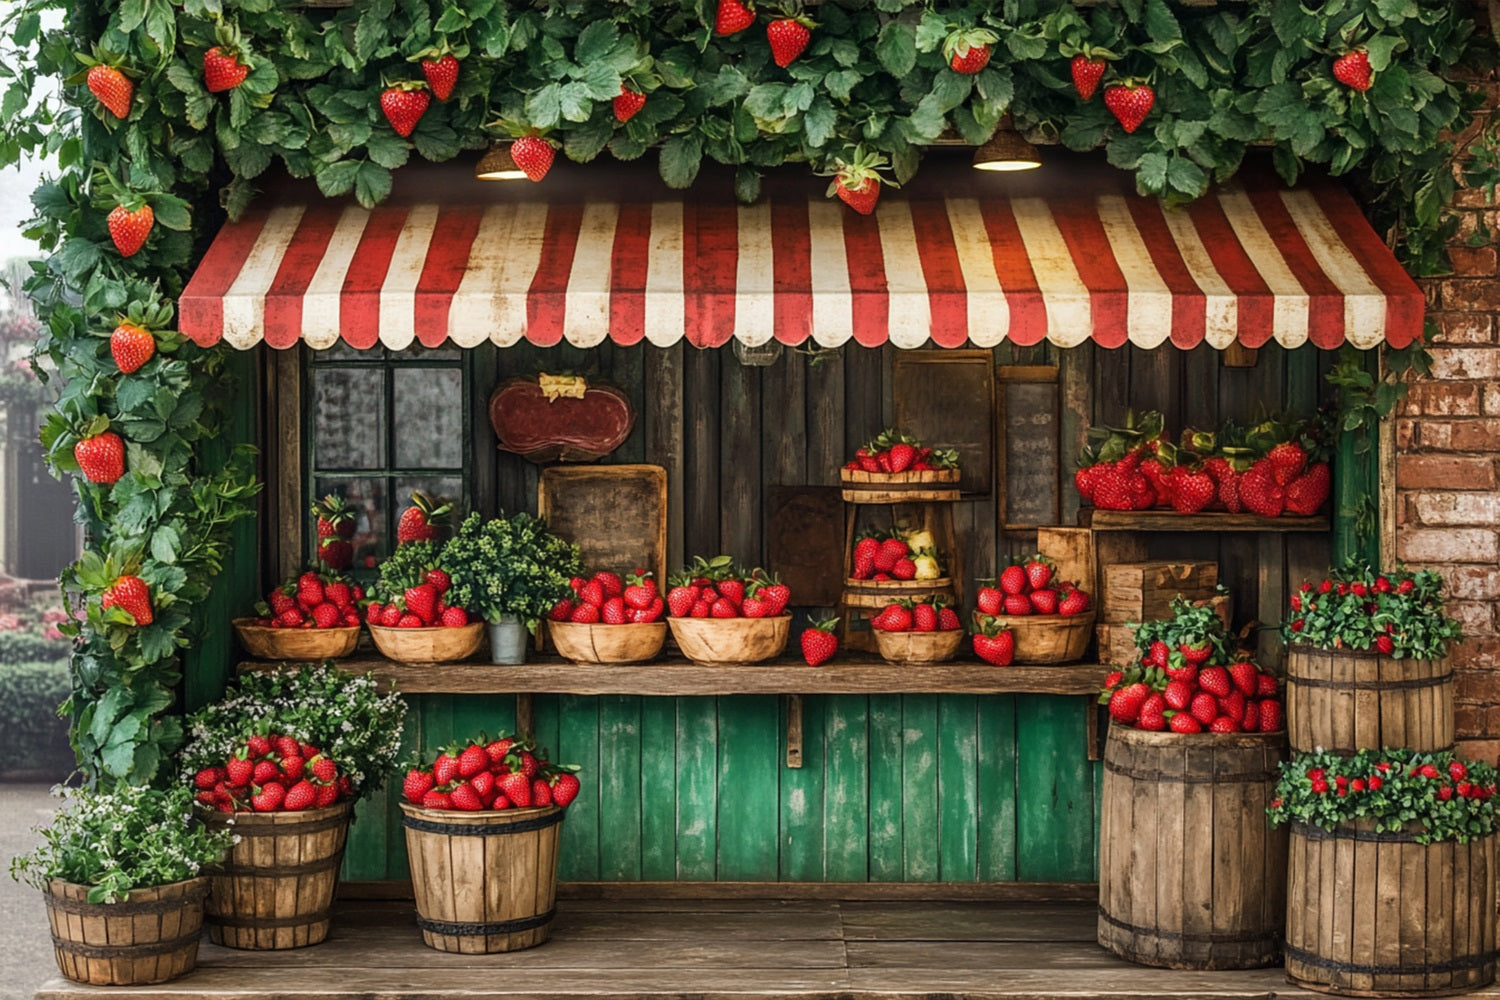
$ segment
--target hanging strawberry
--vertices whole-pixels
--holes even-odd
[[[208,49],[203,56],[203,73],[205,86],[208,91],[216,93],[235,89],[243,83],[250,73],[251,67],[244,58],[237,27],[219,22],[215,33],[218,44]]]
[[[441,102],[446,101],[452,93],[457,83],[460,67],[459,59],[450,51],[432,49],[418,55],[419,66],[434,96]]]
[[[1155,97],[1154,91],[1149,85],[1131,80],[1127,80],[1118,84],[1107,87],[1104,93],[1104,102],[1109,111],[1117,118],[1127,133],[1133,133],[1142,124],[1154,105]]]
[[[811,40],[811,29],[816,26],[814,22],[796,10],[789,10],[785,15],[770,22],[767,28],[767,37],[774,61],[782,68],[786,68],[804,52]]]
[[[880,195],[882,184],[897,187],[895,181],[884,181],[878,171],[889,163],[883,155],[868,151],[862,146],[857,146],[850,161],[835,160],[825,174],[832,174],[833,178],[826,193],[830,197],[836,196],[860,214],[869,215],[874,211]]]
[[[117,119],[123,120],[129,116],[134,92],[134,86],[130,79],[116,66],[99,63],[90,67],[86,75],[86,86],[102,106]]]
[[[531,181],[540,182],[549,171],[555,157],[555,149],[549,141],[539,135],[523,135],[513,142],[511,148],[512,159]]]
[[[88,481],[102,485],[111,485],[123,476],[125,469],[124,443],[120,436],[109,429],[109,419],[101,416],[95,418],[79,432],[80,440],[74,445],[73,454],[80,471]]]
[[[732,35],[753,25],[755,20],[753,8],[738,0],[719,0],[714,29],[715,33],[722,36]]]
[[[403,81],[385,89],[380,96],[381,109],[394,131],[404,139],[410,136],[430,104],[430,97],[427,83],[416,81]]]
[[[622,84],[620,94],[614,98],[612,102],[614,114],[618,122],[623,123],[627,122],[644,107],[647,99],[645,94],[633,89],[627,84]]]
[[[1091,58],[1083,54],[1078,54],[1071,59],[1070,68],[1075,88],[1082,100],[1089,101],[1096,91],[1108,65],[1103,59]]]
[[[970,27],[957,29],[949,34],[943,44],[943,53],[953,71],[965,75],[974,75],[983,70],[990,60],[994,43],[998,41],[996,33],[987,29]]]
[[[171,322],[172,307],[164,303],[153,306],[146,306],[132,302],[125,315],[120,317],[110,339],[111,353],[122,374],[131,374],[138,370],[154,356],[158,349],[158,335],[151,330],[167,326]],[[163,330],[160,335],[162,346],[169,351],[174,349],[179,341],[174,333]]]
[[[155,215],[150,205],[142,201],[134,201],[116,205],[107,216],[106,222],[111,237],[121,256],[128,258],[138,252],[144,245],[154,225]]]
[[[1372,84],[1372,71],[1368,54],[1364,49],[1356,49],[1345,53],[1333,61],[1332,72],[1335,78],[1349,87],[1360,92],[1368,91]]]

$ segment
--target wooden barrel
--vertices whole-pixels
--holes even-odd
[[[1204,970],[1253,968],[1276,963],[1285,911],[1286,832],[1271,829],[1265,819],[1286,745],[1284,734],[1183,734],[1142,731],[1111,725],[1105,746],[1100,839],[1098,940],[1103,947],[1133,962],[1159,967]]]
[[[1370,820],[1359,820],[1332,830],[1294,824],[1291,831],[1285,952],[1288,981],[1308,989],[1354,996],[1438,996],[1469,992],[1494,982],[1496,970],[1496,852],[1494,835],[1465,844],[1447,842],[1425,845],[1414,842],[1411,832],[1377,833]]]
[[[1287,727],[1292,750],[1307,753],[1317,748],[1348,755],[1363,749],[1397,747],[1422,751],[1449,750],[1454,744],[1454,708],[1452,668],[1448,660],[1397,660],[1371,652],[1321,649],[1294,644],[1288,650],[1286,694]]]
[[[556,806],[477,812],[456,812],[425,809],[401,802],[418,923],[426,945],[441,951],[476,954],[515,951],[545,943],[555,911],[558,847],[564,810]]]
[[[212,886],[205,914],[212,942],[234,948],[272,950],[302,947],[321,943],[328,934],[331,906],[352,813],[352,803],[344,802],[321,809],[274,813],[233,813],[233,831],[238,839],[223,863],[209,871]],[[215,812],[206,819],[212,825],[223,825],[229,817]]]
[[[133,986],[163,983],[194,970],[204,915],[204,899],[209,890],[209,880],[202,877],[155,887],[132,890],[124,902],[94,905],[86,901],[90,887],[53,879],[44,895],[57,964],[63,976],[73,981],[98,986]]]

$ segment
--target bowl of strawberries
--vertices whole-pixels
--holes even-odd
[[[575,596],[559,601],[549,613],[547,630],[559,655],[574,663],[605,664],[630,664],[647,662],[656,658],[665,642],[668,627],[664,619],[666,605],[651,574],[642,568],[623,576],[612,571],[600,570],[589,576],[574,576],[570,582]]]
[[[905,500],[922,501],[958,500],[960,474],[955,451],[929,448],[914,438],[893,429],[888,429],[856,451],[855,456],[840,469],[843,496],[846,501],[860,503],[891,503]]]
[[[697,664],[714,665],[757,663],[782,655],[789,639],[791,616],[785,611],[791,597],[790,588],[762,569],[747,571],[736,566],[730,556],[720,555],[708,561],[698,556],[685,573],[674,578],[666,597],[671,632],[684,656]]]
[[[983,583],[976,597],[975,630],[977,634],[996,634],[1009,629],[1013,644],[1013,663],[1041,665],[1059,664],[1077,661],[1084,655],[1090,641],[1095,616],[1090,595],[1072,582],[1055,580],[1056,566],[1040,554],[1007,566],[996,581]]]
[[[234,619],[233,624],[245,649],[253,658],[269,660],[316,661],[346,657],[357,647],[361,621],[358,603],[365,596],[361,587],[334,573],[310,571],[277,587],[257,607],[257,617]]]
[[[484,621],[472,620],[466,609],[447,605],[446,597],[452,585],[448,571],[432,558],[430,542],[404,544],[381,566],[381,578],[374,600],[366,610],[366,622],[377,649],[389,659],[407,663],[451,662],[467,659],[477,651],[484,637]]]
[[[942,596],[918,600],[907,599],[889,604],[869,620],[877,648],[883,658],[892,663],[922,664],[939,663],[952,659],[960,647],[965,634],[959,617]]]

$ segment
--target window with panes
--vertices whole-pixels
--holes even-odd
[[[357,511],[354,569],[371,567],[394,548],[396,523],[415,489],[450,502],[460,511],[472,507],[471,437],[469,395],[473,366],[458,348],[357,351],[340,344],[332,349],[309,352],[303,395],[306,488],[309,500],[339,494]],[[304,510],[305,552],[316,551],[316,521]]]

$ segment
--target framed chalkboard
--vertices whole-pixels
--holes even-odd
[[[958,454],[961,493],[968,497],[986,496],[992,491],[994,482],[995,433],[994,356],[989,350],[937,350],[899,351],[893,362],[893,394],[895,427],[915,436],[930,447],[956,450]]]
[[[1060,388],[1056,366],[1002,366],[999,370],[999,423],[1002,429],[1001,464],[1000,519],[1006,530],[1025,530],[1058,523],[1060,516]]]

